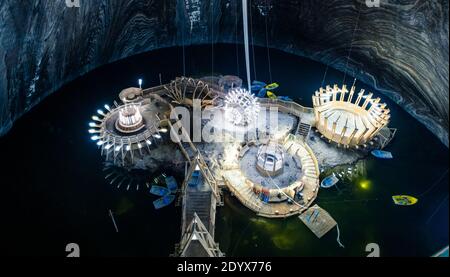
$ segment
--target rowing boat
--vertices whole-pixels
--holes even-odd
[[[372,153],[371,154],[376,157],[382,159],[393,159],[393,156],[391,152],[379,150],[374,150],[370,152]]]
[[[150,193],[157,196],[165,196],[169,194],[170,194],[170,190],[167,188],[161,186],[155,185],[153,185],[150,190]]]
[[[156,209],[160,209],[169,205],[175,200],[175,196],[173,195],[167,195],[165,196],[154,201],[153,200],[153,204],[155,208]]]
[[[392,196],[392,198],[394,202],[396,205],[405,206],[410,206],[416,204],[418,201],[418,199],[414,197],[406,195],[394,195],[396,196]]]
[[[329,188],[335,185],[339,180],[334,174],[331,175],[322,180],[321,185],[322,188]]]
[[[271,84],[270,84],[264,87],[268,90],[276,90],[279,86],[279,84],[277,83],[273,83]]]

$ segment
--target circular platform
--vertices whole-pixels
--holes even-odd
[[[95,135],[91,139],[97,141],[97,145],[102,148],[102,153],[107,157],[112,157],[113,161],[125,165],[128,156],[132,161],[136,155],[143,155],[145,149],[150,150],[150,146],[154,144],[158,139],[162,138],[160,132],[160,121],[157,114],[162,111],[158,106],[156,101],[147,101],[145,105],[143,101],[138,104],[132,103],[127,104],[113,108],[108,108],[107,114],[99,110],[98,114],[102,115],[102,119],[94,115],[93,119],[101,123],[92,125],[94,129],[89,131]]]
[[[115,124],[115,128],[119,131],[126,134],[137,132],[145,127],[145,123],[142,116],[140,112],[139,105],[128,104],[123,106],[118,109],[119,116]]]
[[[297,165],[296,162],[291,154],[282,152],[278,154],[283,157],[278,165],[280,168],[277,173],[273,172],[270,174],[261,174],[261,170],[258,166],[258,159],[261,149],[270,151],[271,147],[268,148],[266,144],[261,146],[251,146],[240,161],[240,168],[243,173],[252,183],[260,185],[264,188],[271,190],[276,190],[280,188],[287,188],[302,177],[302,172],[300,164]],[[300,163],[298,159],[297,163]]]
[[[322,135],[329,140],[341,145],[348,146],[348,147],[361,145],[373,139],[377,133],[389,123],[390,116],[390,112],[385,103],[380,103],[380,98],[372,99],[373,93],[367,94],[362,89],[359,93],[355,94],[355,86],[349,92],[345,85],[341,88],[335,85],[332,89],[329,85],[326,89],[320,88],[313,97],[314,109],[316,123],[316,127]]]

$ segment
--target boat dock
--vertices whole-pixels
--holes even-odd
[[[329,213],[320,207],[316,204],[311,207],[300,215],[299,218],[318,238],[322,237],[337,225],[337,222],[333,219]]]

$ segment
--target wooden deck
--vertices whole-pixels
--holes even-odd
[[[332,218],[330,214],[316,204],[300,215],[299,217],[302,222],[319,238],[323,237],[327,233],[337,225],[336,221]]]
[[[304,173],[300,180],[295,181],[291,186],[296,186],[297,181],[304,184],[303,188],[304,202],[303,204],[296,203],[290,204],[288,202],[270,203],[263,203],[260,199],[253,191],[254,184],[246,177],[239,167],[239,154],[234,157],[233,161],[228,161],[235,166],[223,167],[221,171],[222,181],[240,202],[248,208],[254,211],[260,216],[271,218],[284,218],[298,214],[306,210],[314,201],[317,196],[319,189],[319,169],[317,161],[311,149],[297,136],[289,135],[286,139],[284,145],[288,152],[299,159]],[[280,190],[287,194],[290,188],[288,187]]]

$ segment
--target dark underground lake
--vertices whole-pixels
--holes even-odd
[[[91,115],[105,104],[111,104],[121,90],[136,85],[139,78],[144,80],[144,87],[158,86],[161,78],[164,84],[181,75],[197,77],[221,74],[237,75],[245,80],[245,62],[242,45],[220,44],[214,46],[214,62],[211,64],[211,45],[185,47],[186,59],[183,67],[182,48],[167,48],[131,57],[96,69],[68,84],[44,100],[17,121],[9,133],[0,139],[2,158],[2,250],[13,255],[66,256],[65,246],[71,242],[79,244],[83,256],[169,256],[180,239],[181,210],[173,205],[156,211],[151,202],[156,199],[143,187],[138,190],[120,190],[110,184],[101,155],[87,132]],[[396,137],[387,148],[396,157],[392,160],[378,160],[370,156],[365,161],[366,175],[354,182],[342,182],[338,188],[321,189],[315,202],[330,213],[339,224],[340,238],[346,248],[339,247],[336,241],[336,229],[319,240],[296,216],[286,219],[267,219],[258,217],[229,193],[225,193],[225,206],[217,208],[215,239],[227,256],[367,256],[366,244],[378,243],[382,256],[430,256],[448,244],[448,170],[449,166],[448,149],[424,126],[385,96],[357,80],[356,86],[373,92],[389,105],[392,116],[390,125],[398,129]],[[265,48],[256,47],[252,79],[280,83],[279,95],[287,95],[305,106],[312,107],[311,95],[323,84],[341,84],[345,74],[314,61],[275,50],[270,50],[270,70]],[[420,200],[416,205],[405,207],[394,205],[391,197],[398,194],[416,195]],[[108,212],[111,208],[120,232],[116,232]],[[129,175],[138,183],[147,177]],[[346,77],[347,82],[350,87],[354,78]],[[161,172],[170,173],[170,168],[161,168]],[[183,176],[176,176],[180,184]]]

